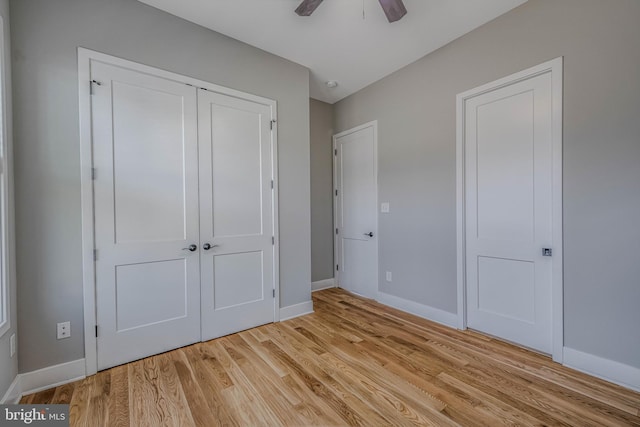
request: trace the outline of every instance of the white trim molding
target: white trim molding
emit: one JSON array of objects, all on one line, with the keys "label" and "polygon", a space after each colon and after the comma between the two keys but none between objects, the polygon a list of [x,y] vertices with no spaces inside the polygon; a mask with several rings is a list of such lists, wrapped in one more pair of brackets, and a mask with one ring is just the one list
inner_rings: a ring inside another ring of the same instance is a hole
[{"label": "white trim molding", "polygon": [[4,20],[0,15],[0,148],[0,245],[0,337],[12,329],[11,321],[13,314],[12,300],[16,301],[12,292],[12,279],[13,265],[10,258],[14,252],[13,236],[11,232],[13,220],[12,177],[11,144],[9,137],[8,111],[11,106],[7,104],[7,95],[6,76],[10,71],[11,63],[5,63],[5,52],[10,48],[6,44],[4,29]]},{"label": "white trim molding", "polygon": [[614,361],[566,347],[564,347],[564,366],[583,372],[587,374],[639,392],[640,392],[640,369]]},{"label": "white trim molding", "polygon": [[40,391],[45,390],[85,378],[85,358],[52,366],[26,373],[20,374],[20,382],[21,394],[25,395]]},{"label": "white trim molding", "polygon": [[0,404],[17,404],[22,396],[49,389],[86,378],[85,371],[85,358],[73,361],[51,366],[30,372],[18,374],[10,386],[4,397],[0,400]]},{"label": "white trim molding", "polygon": [[455,329],[457,325],[457,315],[446,311],[388,294],[382,292],[378,292],[377,301],[380,303],[426,319]]},{"label": "white trim molding", "polygon": [[336,287],[336,282],[335,278],[330,278],[332,279],[327,279],[319,281],[313,282],[312,281],[311,288],[312,292],[314,292],[322,290]]},{"label": "white trim molding", "polygon": [[14,379],[9,388],[0,402],[0,404],[17,404],[22,396],[20,385],[20,375],[17,375]]},{"label": "white trim molding", "polygon": [[553,178],[553,220],[552,224],[553,256],[552,279],[552,356],[554,361],[562,364],[564,347],[563,294],[563,254],[562,187],[563,93],[563,58],[561,57],[462,93],[457,96],[456,115],[456,202],[457,240],[457,311],[456,322],[457,328],[463,330],[467,328],[466,309],[466,287],[465,196],[465,165],[464,161],[465,145],[464,125],[465,121],[465,102],[469,99],[500,88],[547,73],[551,74],[552,81],[553,153]]},{"label": "white trim molding", "polygon": [[314,313],[312,301],[308,301],[302,303],[280,308],[280,321],[283,321],[298,317],[309,314]]}]

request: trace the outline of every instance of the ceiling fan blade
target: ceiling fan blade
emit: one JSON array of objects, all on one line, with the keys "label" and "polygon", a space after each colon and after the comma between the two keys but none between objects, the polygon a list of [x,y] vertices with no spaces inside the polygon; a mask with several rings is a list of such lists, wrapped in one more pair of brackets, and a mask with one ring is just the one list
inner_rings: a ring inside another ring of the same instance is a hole
[{"label": "ceiling fan blade", "polygon": [[389,22],[391,23],[400,20],[403,16],[407,14],[407,10],[404,5],[402,0],[379,0],[380,3]]},{"label": "ceiling fan blade", "polygon": [[310,16],[320,4],[324,0],[304,0],[297,8],[294,12],[300,16]]}]

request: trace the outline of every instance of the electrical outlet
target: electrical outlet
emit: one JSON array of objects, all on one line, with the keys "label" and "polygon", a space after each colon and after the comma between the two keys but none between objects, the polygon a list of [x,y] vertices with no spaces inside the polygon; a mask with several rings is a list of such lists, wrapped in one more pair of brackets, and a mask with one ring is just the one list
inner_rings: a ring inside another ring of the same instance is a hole
[{"label": "electrical outlet", "polygon": [[11,335],[10,340],[10,357],[12,358],[15,356],[16,352],[16,337],[15,333]]},{"label": "electrical outlet", "polygon": [[57,325],[57,339],[61,339],[68,338],[71,336],[70,323],[69,321],[65,322],[59,323]]},{"label": "electrical outlet", "polygon": [[384,203],[381,203],[381,213],[389,213],[390,211],[390,203],[386,202],[382,202]]},{"label": "electrical outlet", "polygon": [[392,272],[388,271],[386,273],[386,281],[388,282],[392,282]]}]

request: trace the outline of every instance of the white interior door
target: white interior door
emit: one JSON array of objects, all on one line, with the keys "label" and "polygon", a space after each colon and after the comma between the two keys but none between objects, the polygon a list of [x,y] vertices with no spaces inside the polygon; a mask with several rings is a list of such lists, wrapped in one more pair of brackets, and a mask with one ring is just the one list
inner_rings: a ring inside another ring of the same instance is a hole
[{"label": "white interior door", "polygon": [[337,245],[337,278],[339,286],[349,291],[371,298],[377,298],[378,282],[377,177],[377,164],[376,123],[372,123],[334,136],[335,160],[336,209]]},{"label": "white interior door", "polygon": [[553,120],[552,74],[548,72],[467,99],[464,106],[465,152],[467,319],[468,327],[547,353],[552,353],[552,277],[553,257],[543,255],[543,248],[553,248]]},{"label": "white interior door", "polygon": [[271,117],[271,106],[200,89],[198,97],[200,156],[200,225],[203,248],[201,256],[202,300],[201,304],[203,341],[274,321],[275,305],[274,264],[273,163],[273,147],[270,127]]},{"label": "white interior door", "polygon": [[[196,99],[196,89],[187,85],[114,66],[93,61],[90,77],[97,81],[92,99],[94,165],[96,174],[94,183],[96,264],[96,303],[98,330],[97,347],[98,369],[103,369],[192,343],[200,340],[200,292],[198,251],[198,163]],[[192,244],[194,251],[184,250]]]}]

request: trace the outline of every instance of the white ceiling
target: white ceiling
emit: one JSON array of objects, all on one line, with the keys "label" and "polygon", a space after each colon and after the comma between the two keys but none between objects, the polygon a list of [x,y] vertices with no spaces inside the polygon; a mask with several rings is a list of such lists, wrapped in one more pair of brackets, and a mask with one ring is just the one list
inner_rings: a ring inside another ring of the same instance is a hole
[{"label": "white ceiling", "polygon": [[[409,13],[398,22],[389,25],[377,0],[324,0],[311,17],[299,17],[293,11],[302,0],[139,0],[145,3],[223,34],[310,68],[310,94],[313,98],[333,103],[386,76],[504,13],[522,4],[528,0],[403,0]],[[332,79],[339,83],[338,87],[329,90],[324,83]],[[363,20],[363,4],[365,13]]]}]

